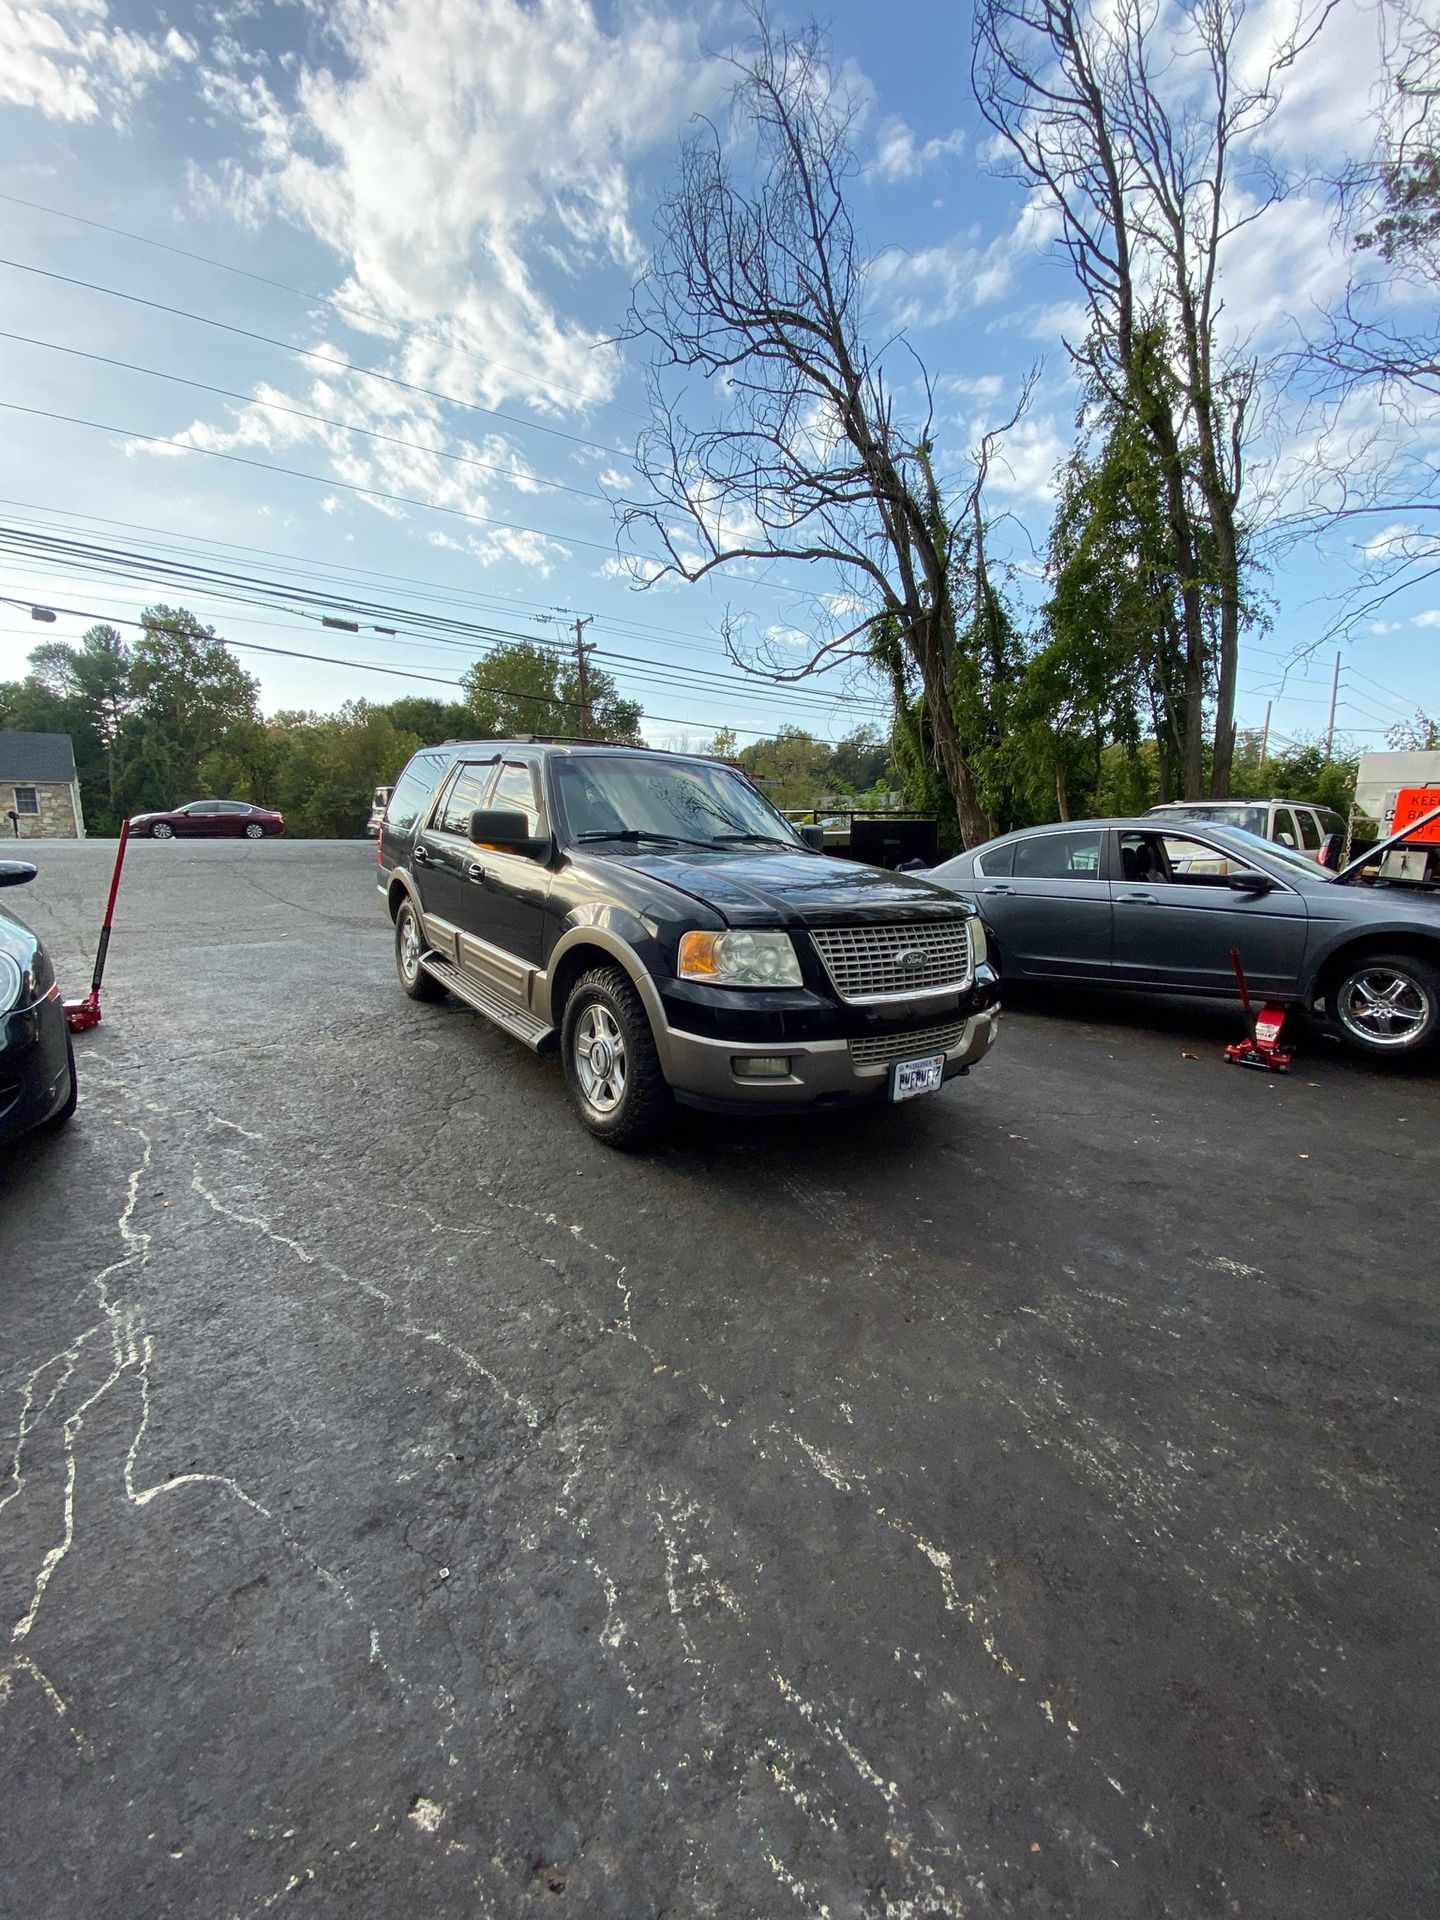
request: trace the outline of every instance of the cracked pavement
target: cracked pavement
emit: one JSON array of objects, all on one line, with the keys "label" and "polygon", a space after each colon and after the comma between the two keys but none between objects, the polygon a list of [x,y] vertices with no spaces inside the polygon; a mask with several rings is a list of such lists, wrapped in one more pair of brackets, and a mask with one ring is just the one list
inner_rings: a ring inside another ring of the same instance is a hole
[{"label": "cracked pavement", "polygon": [[[559,1074],[458,1005],[418,1006],[398,991],[368,844],[137,844],[128,857],[99,1030],[78,1039],[82,1103],[72,1127],[9,1148],[0,1182],[0,1913],[18,1916],[526,1916],[1005,1916],[1409,1918],[1440,1905],[1436,1729],[1437,1075],[1361,1068],[1315,1037],[1286,1083],[1223,1067],[1232,1011],[1067,997],[1010,1011],[994,1054],[970,1079],[900,1112],[760,1124],[682,1118],[662,1152],[627,1160],[592,1142],[568,1113]],[[114,845],[30,845],[41,876],[12,902],[50,942],[67,994],[83,990]]]}]

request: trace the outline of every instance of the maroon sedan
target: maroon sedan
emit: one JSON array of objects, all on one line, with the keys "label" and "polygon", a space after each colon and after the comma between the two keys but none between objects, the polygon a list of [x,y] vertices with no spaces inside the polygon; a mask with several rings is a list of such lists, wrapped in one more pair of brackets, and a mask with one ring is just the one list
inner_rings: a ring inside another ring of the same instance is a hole
[{"label": "maroon sedan", "polygon": [[223,800],[199,800],[172,810],[138,814],[131,818],[131,832],[164,840],[187,835],[243,837],[254,839],[284,833],[284,820],[280,813],[243,802]]}]

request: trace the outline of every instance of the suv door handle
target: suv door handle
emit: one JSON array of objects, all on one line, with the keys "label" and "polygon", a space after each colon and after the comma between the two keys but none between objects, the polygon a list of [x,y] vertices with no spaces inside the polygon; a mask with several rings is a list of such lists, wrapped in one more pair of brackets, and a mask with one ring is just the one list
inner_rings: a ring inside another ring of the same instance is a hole
[{"label": "suv door handle", "polygon": [[1157,897],[1150,893],[1130,893],[1116,895],[1116,904],[1158,904]]},{"label": "suv door handle", "polygon": [[412,859],[414,864],[421,865],[430,864],[431,856],[423,843],[417,843],[412,852]]},{"label": "suv door handle", "polygon": [[468,866],[466,876],[469,881],[477,883],[483,882],[486,876],[486,869],[480,863],[473,863]]}]

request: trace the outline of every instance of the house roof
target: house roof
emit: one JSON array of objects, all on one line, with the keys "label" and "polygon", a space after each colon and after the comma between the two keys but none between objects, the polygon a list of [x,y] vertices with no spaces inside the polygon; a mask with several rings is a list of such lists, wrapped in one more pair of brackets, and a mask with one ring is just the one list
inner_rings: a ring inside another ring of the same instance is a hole
[{"label": "house roof", "polygon": [[68,734],[18,731],[0,728],[0,780],[8,784],[18,782],[23,784],[72,781],[77,777],[71,738]]}]

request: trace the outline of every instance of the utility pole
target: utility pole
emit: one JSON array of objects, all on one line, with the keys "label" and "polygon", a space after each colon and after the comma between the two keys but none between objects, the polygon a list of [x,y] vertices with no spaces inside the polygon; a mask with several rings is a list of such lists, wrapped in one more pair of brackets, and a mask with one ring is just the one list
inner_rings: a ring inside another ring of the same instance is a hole
[{"label": "utility pole", "polygon": [[[555,609],[552,613],[535,616],[538,624],[554,626],[557,630],[574,631],[579,716],[577,732],[580,739],[588,742],[590,735],[590,715],[588,661],[590,655],[595,649],[595,643],[585,643],[583,636],[585,628],[594,622],[595,615],[569,617],[569,609]],[[567,718],[564,724],[571,725]]]},{"label": "utility pole", "polygon": [[1326,750],[1326,763],[1329,764],[1333,757],[1333,745],[1338,689],[1342,657],[1338,650],[1335,660],[1328,720]]},{"label": "utility pole", "polygon": [[588,679],[588,656],[594,649],[594,643],[586,643],[583,638],[585,627],[593,623],[594,616],[576,617],[573,626],[575,635],[580,716],[580,739],[588,743],[590,736],[589,686]]},{"label": "utility pole", "polygon": [[1273,701],[1268,701],[1262,734],[1262,739],[1259,757],[1259,772],[1263,774],[1267,753]]}]

